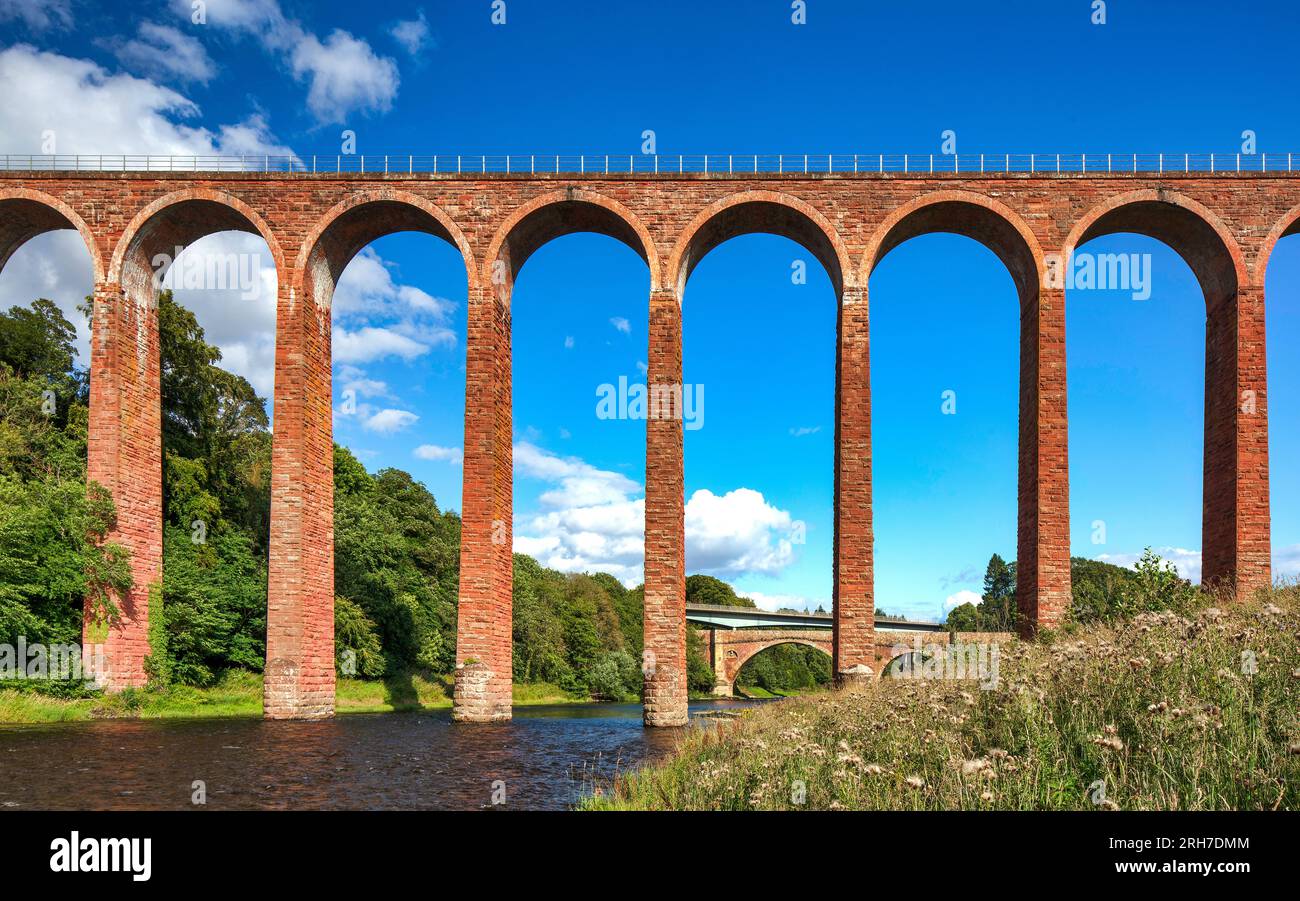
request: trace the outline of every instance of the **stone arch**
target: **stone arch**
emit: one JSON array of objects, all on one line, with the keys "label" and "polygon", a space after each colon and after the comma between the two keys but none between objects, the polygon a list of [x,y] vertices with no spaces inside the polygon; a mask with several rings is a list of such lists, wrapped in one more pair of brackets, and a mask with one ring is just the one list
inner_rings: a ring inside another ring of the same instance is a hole
[{"label": "stone arch", "polygon": [[1093,207],[1074,224],[1063,246],[1063,256],[1067,261],[1078,246],[1098,237],[1121,232],[1140,234],[1163,242],[1181,256],[1196,276],[1205,296],[1207,307],[1211,307],[1249,283],[1244,257],[1235,239],[1217,216],[1205,206],[1186,196],[1164,189],[1146,189],[1121,194]]},{"label": "stone arch", "polygon": [[895,677],[900,670],[905,672],[904,667],[913,668],[922,664],[929,659],[923,652],[909,650],[891,657],[881,668],[879,678],[881,680]]},{"label": "stone arch", "polygon": [[801,638],[776,638],[769,641],[744,650],[743,656],[738,654],[735,664],[729,667],[732,681],[738,677],[745,664],[759,654],[778,646],[789,644],[796,644],[811,647],[825,653],[829,657],[834,656],[823,646],[830,640],[829,635],[826,641],[819,642],[811,639]]},{"label": "stone arch", "polygon": [[[1026,637],[1041,626],[1054,627],[1069,605],[1068,494],[1064,361],[1056,335],[1065,333],[1062,305],[1043,295],[1045,260],[1039,241],[1020,215],[998,200],[972,191],[944,190],[926,193],[893,210],[876,228],[861,257],[858,278],[864,294],[869,293],[869,280],[877,264],[891,251],[910,239],[933,233],[959,234],[976,241],[995,253],[1010,274],[1019,298],[1019,401],[1017,499],[1017,595]],[[871,547],[859,551],[857,591],[874,592],[874,573]],[[869,369],[864,362],[860,379],[869,384]],[[865,309],[858,328],[868,333]],[[867,428],[865,455],[870,458],[870,434]],[[840,622],[839,629],[852,629],[852,624]]]},{"label": "stone arch", "polygon": [[[1267,394],[1262,279],[1251,281],[1243,253],[1233,235],[1216,214],[1200,202],[1168,189],[1145,189],[1117,195],[1087,211],[1072,227],[1062,249],[1066,261],[1079,245],[1108,234],[1130,232],[1160,240],[1180,256],[1192,270],[1203,293],[1206,314],[1202,520],[1202,586],[1223,587],[1242,594],[1270,584]],[[1284,225],[1276,231],[1279,236],[1292,226]]]},{"label": "stone arch", "polygon": [[948,190],[925,194],[895,209],[876,230],[868,243],[859,265],[858,284],[866,286],[876,266],[891,250],[913,238],[932,233],[951,233],[971,238],[991,250],[1007,268],[1016,286],[1023,305],[1036,296],[1043,272],[1043,254],[1038,240],[1019,215],[997,200],[973,192]]},{"label": "stone arch", "polygon": [[625,244],[642,258],[649,268],[651,293],[659,289],[660,267],[656,245],[646,227],[634,213],[618,201],[595,192],[573,186],[536,197],[515,210],[498,229],[487,251],[481,276],[482,284],[504,285],[502,279],[494,277],[494,269],[499,262],[505,265],[511,286],[526,262],[537,250],[554,239],[578,232],[591,232],[611,237]]},{"label": "stone arch", "polygon": [[260,214],[238,198],[227,193],[204,188],[192,188],[171,193],[156,199],[137,213],[125,229],[115,248],[109,270],[110,279],[120,284],[127,296],[139,303],[152,304],[156,299],[152,288],[154,275],[152,261],[160,254],[171,254],[176,247],[186,247],[203,237],[225,231],[240,231],[259,235],[267,244],[280,280],[285,275],[283,253],[274,234]]},{"label": "stone arch", "polygon": [[334,288],[350,261],[367,245],[386,235],[401,231],[415,231],[433,235],[446,241],[459,251],[464,262],[470,290],[476,286],[476,269],[469,244],[462,231],[444,210],[421,196],[390,188],[355,193],[337,204],[318,220],[301,244],[293,275],[295,292],[309,292],[320,309],[329,309]]},{"label": "stone arch", "polygon": [[757,233],[774,234],[795,241],[815,256],[829,275],[838,299],[842,298],[846,285],[852,287],[855,281],[848,251],[835,228],[824,215],[803,200],[785,193],[768,191],[744,191],[724,197],[701,211],[685,229],[668,261],[664,285],[675,289],[679,298],[683,296],[686,284],[692,271],[708,253],[731,238]]},{"label": "stone arch", "polygon": [[1260,247],[1255,260],[1253,271],[1253,283],[1262,288],[1265,283],[1268,264],[1277,242],[1286,237],[1300,233],[1300,204],[1285,213],[1274,226]]},{"label": "stone arch", "polygon": [[21,188],[0,188],[0,271],[20,247],[33,238],[48,231],[74,229],[80,234],[91,258],[94,283],[103,282],[105,273],[102,251],[96,238],[82,217],[67,204],[55,197],[40,191]]}]

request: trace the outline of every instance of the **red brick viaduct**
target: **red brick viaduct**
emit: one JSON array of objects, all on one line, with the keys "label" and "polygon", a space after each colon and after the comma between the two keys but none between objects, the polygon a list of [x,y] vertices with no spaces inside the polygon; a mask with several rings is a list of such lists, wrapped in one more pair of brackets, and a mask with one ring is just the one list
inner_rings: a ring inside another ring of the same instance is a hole
[{"label": "red brick viaduct", "polygon": [[[262,236],[275,263],[278,282],[265,714],[269,717],[323,717],[334,710],[331,300],[336,281],[354,255],[375,239],[403,229],[428,233],[450,242],[465,258],[469,296],[463,506],[455,713],[463,721],[510,717],[512,558],[511,288],[531,254],[552,239],[581,230],[613,236],[636,251],[649,266],[649,385],[682,383],[682,298],[692,270],[710,250],[738,234],[769,232],[797,241],[826,268],[838,300],[833,669],[842,682],[864,677],[875,658],[868,287],[873,267],[894,247],[926,232],[958,233],[986,244],[1010,270],[1020,301],[1020,356],[1017,590],[1026,635],[1061,622],[1070,598],[1065,321],[1060,262],[1077,246],[1108,233],[1133,232],[1160,239],[1182,255],[1200,282],[1206,303],[1203,580],[1244,591],[1270,583],[1267,394],[1263,286],[1268,257],[1277,240],[1300,229],[1300,179],[1283,173],[996,173],[365,174],[45,171],[0,173],[0,266],[27,240],[47,230],[75,228],[83,236],[95,271],[88,476],[109,489],[118,507],[113,539],[129,547],[136,588],[119,601],[123,616],[104,639],[110,689],[144,681],[149,590],[161,581],[161,446],[154,258],[215,232],[237,230]],[[682,422],[664,415],[647,421],[645,532],[645,723],[679,725],[686,719]],[[86,640],[103,637],[88,623]]]}]

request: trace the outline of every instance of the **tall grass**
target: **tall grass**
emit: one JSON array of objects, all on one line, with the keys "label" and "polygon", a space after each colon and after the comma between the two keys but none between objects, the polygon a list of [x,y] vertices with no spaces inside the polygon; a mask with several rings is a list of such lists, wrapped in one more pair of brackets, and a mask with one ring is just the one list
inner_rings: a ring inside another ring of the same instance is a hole
[{"label": "tall grass", "polygon": [[1184,613],[1148,612],[1112,626],[1077,628],[1036,643],[1016,643],[1000,648],[998,684],[985,691],[974,681],[885,679],[857,692],[787,700],[747,713],[734,724],[694,735],[667,762],[620,778],[609,793],[589,799],[584,806],[602,809],[1300,809],[1300,593],[1290,587],[1245,604],[1228,603]]}]

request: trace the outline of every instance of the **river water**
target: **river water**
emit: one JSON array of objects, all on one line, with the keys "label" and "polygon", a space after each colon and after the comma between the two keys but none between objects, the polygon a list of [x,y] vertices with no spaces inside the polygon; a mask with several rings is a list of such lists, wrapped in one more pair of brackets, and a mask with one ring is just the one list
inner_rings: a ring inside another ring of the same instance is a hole
[{"label": "river water", "polygon": [[[669,754],[688,730],[643,728],[641,707],[633,703],[515,707],[513,721],[501,724],[454,724],[448,711],[343,715],[321,722],[290,722],[255,719],[108,720],[46,725],[0,726],[0,810],[193,809],[196,780],[203,783],[207,809],[474,809],[498,806],[507,809],[564,809],[620,773]],[[706,727],[713,713],[748,702],[720,700],[691,703],[692,728]]]}]

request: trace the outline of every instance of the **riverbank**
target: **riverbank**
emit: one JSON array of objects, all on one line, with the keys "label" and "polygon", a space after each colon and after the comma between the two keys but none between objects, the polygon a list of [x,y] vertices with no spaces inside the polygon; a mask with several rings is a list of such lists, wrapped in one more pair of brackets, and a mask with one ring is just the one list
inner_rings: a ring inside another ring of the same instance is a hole
[{"label": "riverbank", "polygon": [[784,700],[747,712],[734,724],[690,736],[668,761],[621,777],[610,792],[583,802],[590,809],[1300,809],[1300,595],[1291,587],[1250,603],[1228,604],[1188,614],[1148,613],[1112,627],[1072,629],[1034,644],[1011,644],[999,650],[997,684],[986,691],[973,681],[887,678],[858,691]]},{"label": "riverbank", "polygon": [[[79,698],[60,698],[29,691],[0,688],[0,724],[43,723],[115,718],[150,718],[258,717],[262,715],[262,674],[231,670],[212,687],[172,686],[160,689],[134,689],[111,695],[100,694]],[[340,714],[442,709],[452,707],[452,676],[444,675],[403,674],[382,681],[342,679],[337,682],[336,711]],[[514,684],[513,701],[518,706],[589,703],[589,699],[576,698],[556,686],[544,683]]]}]

